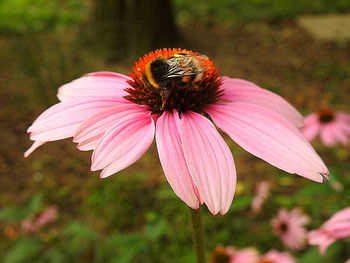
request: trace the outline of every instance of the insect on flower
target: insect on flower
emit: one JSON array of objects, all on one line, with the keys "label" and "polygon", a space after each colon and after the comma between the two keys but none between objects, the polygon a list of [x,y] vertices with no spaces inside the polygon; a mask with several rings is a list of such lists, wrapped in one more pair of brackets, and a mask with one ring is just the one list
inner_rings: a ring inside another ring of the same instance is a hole
[{"label": "insect on flower", "polygon": [[167,100],[171,95],[172,91],[178,89],[199,89],[198,83],[204,77],[204,72],[208,69],[205,63],[208,59],[206,56],[198,54],[175,53],[172,57],[166,59],[163,57],[159,57],[154,60],[149,62],[146,66],[144,76],[144,80],[150,85],[158,89],[161,96],[162,102],[161,110],[165,107]]},{"label": "insect on flower", "polygon": [[107,177],[133,164],[146,152],[155,137],[160,161],[167,179],[176,194],[189,206],[194,209],[205,203],[212,214],[226,214],[232,202],[236,184],[236,171],[231,151],[215,127],[213,122],[246,150],[275,166],[290,173],[295,173],[320,183],[328,174],[328,170],[318,155],[297,129],[302,126],[303,118],[294,108],[278,95],[263,89],[248,81],[226,77],[221,77],[209,58],[191,51],[180,49],[161,49],[147,54],[136,62],[129,76],[111,72],[97,72],[88,74],[59,88],[58,95],[60,102],[48,109],[39,116],[28,130],[34,143],[25,153],[26,157],[38,147],[47,142],[72,137],[82,151],[93,150],[91,171],[102,170],[101,177]]}]

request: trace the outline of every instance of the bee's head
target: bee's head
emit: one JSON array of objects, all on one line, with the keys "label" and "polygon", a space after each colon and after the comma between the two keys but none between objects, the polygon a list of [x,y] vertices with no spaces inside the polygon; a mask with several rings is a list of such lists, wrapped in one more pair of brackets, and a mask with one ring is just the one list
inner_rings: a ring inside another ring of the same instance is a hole
[{"label": "bee's head", "polygon": [[145,71],[145,76],[148,82],[153,86],[157,88],[159,88],[159,84],[164,80],[164,76],[168,73],[169,66],[166,61],[163,57],[158,57],[158,58],[151,62],[147,64]]}]

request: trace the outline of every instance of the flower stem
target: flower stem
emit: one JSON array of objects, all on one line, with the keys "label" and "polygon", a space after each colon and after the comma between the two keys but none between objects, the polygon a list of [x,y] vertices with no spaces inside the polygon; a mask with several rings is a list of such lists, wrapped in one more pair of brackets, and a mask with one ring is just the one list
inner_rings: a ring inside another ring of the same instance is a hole
[{"label": "flower stem", "polygon": [[190,209],[192,225],[192,230],[194,246],[196,252],[197,262],[198,263],[205,263],[205,258],[204,239],[203,226],[200,208],[196,210]]}]

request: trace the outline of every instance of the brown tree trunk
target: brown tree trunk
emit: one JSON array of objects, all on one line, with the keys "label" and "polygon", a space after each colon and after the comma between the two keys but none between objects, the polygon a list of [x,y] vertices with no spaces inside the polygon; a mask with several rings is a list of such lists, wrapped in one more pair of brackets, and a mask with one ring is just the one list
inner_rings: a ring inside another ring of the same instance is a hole
[{"label": "brown tree trunk", "polygon": [[93,37],[96,41],[99,47],[108,50],[109,55],[113,58],[120,58],[131,55],[134,56],[139,56],[157,48],[168,47],[173,47],[178,37],[178,33],[175,26],[173,9],[171,0],[95,0],[89,24],[92,29]]}]

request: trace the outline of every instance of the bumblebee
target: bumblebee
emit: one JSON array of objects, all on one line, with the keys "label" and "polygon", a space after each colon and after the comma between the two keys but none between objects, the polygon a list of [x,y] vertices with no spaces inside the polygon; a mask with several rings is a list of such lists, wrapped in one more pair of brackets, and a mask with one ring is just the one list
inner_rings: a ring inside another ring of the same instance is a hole
[{"label": "bumblebee", "polygon": [[209,59],[206,56],[198,54],[192,54],[178,53],[169,58],[159,57],[147,64],[145,70],[143,78],[146,83],[159,90],[162,100],[163,107],[174,89],[194,89],[198,86],[196,84],[202,79],[207,68],[203,62]]}]

